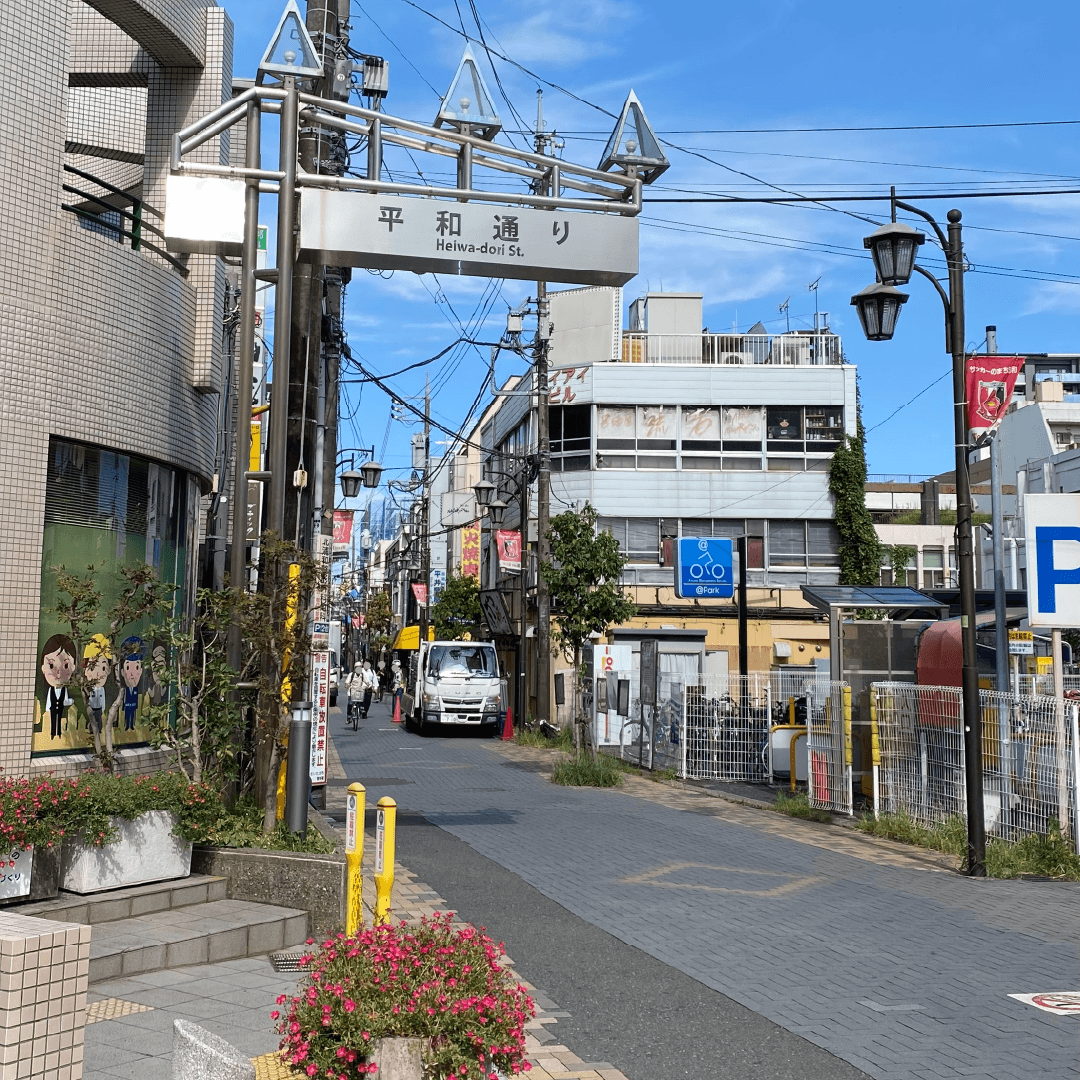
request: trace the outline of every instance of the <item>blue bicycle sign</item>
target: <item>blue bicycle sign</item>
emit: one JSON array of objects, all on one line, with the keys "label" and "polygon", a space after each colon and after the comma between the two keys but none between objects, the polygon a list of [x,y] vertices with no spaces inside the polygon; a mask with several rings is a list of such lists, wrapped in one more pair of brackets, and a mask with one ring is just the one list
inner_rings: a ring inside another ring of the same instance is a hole
[{"label": "blue bicycle sign", "polygon": [[678,540],[675,581],[677,596],[684,598],[731,598],[734,592],[732,542],[731,538],[683,537]]}]

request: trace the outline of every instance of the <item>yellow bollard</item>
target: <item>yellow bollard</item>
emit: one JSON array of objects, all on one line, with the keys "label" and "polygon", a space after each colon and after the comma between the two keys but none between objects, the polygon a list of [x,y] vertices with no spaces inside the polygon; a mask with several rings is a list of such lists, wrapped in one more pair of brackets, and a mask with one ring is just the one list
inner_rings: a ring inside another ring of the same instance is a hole
[{"label": "yellow bollard", "polygon": [[390,917],[391,892],[394,880],[395,837],[396,827],[396,803],[391,797],[382,797],[378,803],[376,835],[375,868],[376,901],[374,913],[374,924],[381,925],[389,923]]},{"label": "yellow bollard", "polygon": [[348,867],[346,923],[345,932],[350,937],[354,937],[363,926],[362,891],[362,861],[364,845],[364,827],[366,804],[366,790],[362,784],[354,782],[347,788],[346,821],[346,855]]}]

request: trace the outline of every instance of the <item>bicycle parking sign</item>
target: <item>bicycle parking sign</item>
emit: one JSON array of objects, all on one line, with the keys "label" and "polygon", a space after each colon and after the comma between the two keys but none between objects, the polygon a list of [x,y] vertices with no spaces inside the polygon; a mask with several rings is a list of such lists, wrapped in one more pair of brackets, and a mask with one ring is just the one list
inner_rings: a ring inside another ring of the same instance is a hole
[{"label": "bicycle parking sign", "polygon": [[734,591],[732,544],[731,538],[709,537],[683,537],[678,540],[675,579],[677,596],[684,598],[731,598]]}]

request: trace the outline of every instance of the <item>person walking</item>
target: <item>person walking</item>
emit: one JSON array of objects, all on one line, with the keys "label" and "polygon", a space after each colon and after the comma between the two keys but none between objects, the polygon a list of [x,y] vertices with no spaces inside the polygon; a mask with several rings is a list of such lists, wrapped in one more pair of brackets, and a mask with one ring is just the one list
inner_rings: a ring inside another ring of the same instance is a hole
[{"label": "person walking", "polygon": [[369,661],[364,661],[361,674],[363,688],[361,717],[367,718],[373,694],[378,687],[378,679]]},{"label": "person walking", "polygon": [[377,700],[381,703],[383,699],[387,680],[386,665],[385,660],[379,660],[377,665],[378,695]]},{"label": "person walking", "polygon": [[358,730],[358,720],[363,709],[366,685],[364,675],[363,664],[359,661],[354,664],[353,670],[346,679],[346,687],[348,699],[348,721],[351,721],[354,731]]},{"label": "person walking", "polygon": [[400,699],[403,695],[404,689],[404,681],[400,661],[395,658],[392,664],[391,671],[391,685],[395,709]]}]

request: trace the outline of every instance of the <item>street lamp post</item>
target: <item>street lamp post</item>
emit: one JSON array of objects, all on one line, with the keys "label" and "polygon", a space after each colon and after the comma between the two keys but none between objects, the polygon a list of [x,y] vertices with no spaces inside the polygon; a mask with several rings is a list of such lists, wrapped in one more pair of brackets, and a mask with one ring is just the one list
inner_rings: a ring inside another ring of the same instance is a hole
[{"label": "street lamp post", "polygon": [[[967,874],[977,877],[986,876],[981,723],[977,664],[974,559],[968,462],[968,441],[965,366],[964,260],[960,211],[954,208],[947,213],[947,235],[929,213],[896,198],[892,190],[892,222],[863,240],[871,252],[879,281],[852,298],[868,340],[891,339],[901,307],[908,297],[895,287],[906,284],[914,270],[931,281],[944,305],[946,351],[952,354],[953,381],[958,562],[961,620],[963,712],[968,833]],[[936,278],[915,261],[918,247],[926,240],[924,234],[895,221],[897,207],[921,217],[931,224],[948,266],[948,290]]]}]

